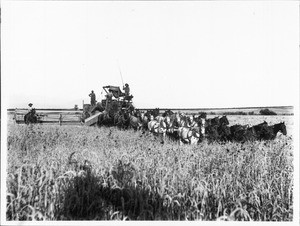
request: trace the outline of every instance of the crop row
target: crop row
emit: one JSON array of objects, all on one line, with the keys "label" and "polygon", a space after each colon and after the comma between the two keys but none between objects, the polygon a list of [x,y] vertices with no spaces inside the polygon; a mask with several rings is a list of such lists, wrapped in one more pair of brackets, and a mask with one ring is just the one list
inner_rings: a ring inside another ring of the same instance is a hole
[{"label": "crop row", "polygon": [[293,214],[293,153],[292,138],[282,137],[267,142],[211,144],[205,143],[195,146],[181,146],[168,140],[161,146],[154,136],[142,136],[139,132],[118,130],[114,128],[95,128],[71,126],[66,127],[33,125],[28,126],[10,125],[8,129],[7,172],[7,220],[153,220],[224,220],[291,221]]}]

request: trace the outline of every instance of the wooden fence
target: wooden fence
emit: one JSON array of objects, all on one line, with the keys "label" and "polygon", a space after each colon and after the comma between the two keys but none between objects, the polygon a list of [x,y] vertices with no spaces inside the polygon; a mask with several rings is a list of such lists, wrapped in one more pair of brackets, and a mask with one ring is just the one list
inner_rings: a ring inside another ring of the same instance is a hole
[{"label": "wooden fence", "polygon": [[[78,110],[65,110],[59,109],[61,110],[36,110],[40,123],[47,124],[71,125],[82,124],[81,118],[82,114],[82,111]],[[28,111],[25,109],[16,109],[12,112],[13,116],[13,120],[18,124],[23,124],[25,123],[24,118],[25,115]]]}]

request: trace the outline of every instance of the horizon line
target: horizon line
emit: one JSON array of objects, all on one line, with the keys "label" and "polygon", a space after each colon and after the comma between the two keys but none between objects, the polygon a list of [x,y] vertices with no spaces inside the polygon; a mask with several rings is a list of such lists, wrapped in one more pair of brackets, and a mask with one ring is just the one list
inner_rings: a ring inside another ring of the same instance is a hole
[{"label": "horizon line", "polygon": [[[157,107],[151,108],[141,108],[135,107],[138,109],[144,110],[153,109],[157,108],[161,110],[215,110],[234,109],[242,109],[261,108],[294,108],[294,106],[292,105],[285,105],[283,106],[269,106],[257,107],[259,106],[253,107],[231,107],[225,108],[227,107],[222,107],[206,108],[208,107],[200,108],[164,108],[166,107],[161,108]],[[37,110],[52,110],[56,111],[63,110],[75,110],[74,107],[72,108],[34,108]],[[22,110],[23,109],[27,110],[26,109],[28,108],[7,108],[7,111],[12,111],[16,109]],[[78,108],[78,110],[82,110],[82,108]]]}]

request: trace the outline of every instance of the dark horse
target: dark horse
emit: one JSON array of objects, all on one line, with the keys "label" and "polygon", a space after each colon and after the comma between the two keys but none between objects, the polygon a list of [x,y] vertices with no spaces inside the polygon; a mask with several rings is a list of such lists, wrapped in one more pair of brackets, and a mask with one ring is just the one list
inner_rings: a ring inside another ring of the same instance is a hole
[{"label": "dark horse", "polygon": [[251,128],[247,125],[243,125],[237,124],[230,127],[230,134],[231,132],[230,139],[231,141],[244,142],[248,140],[254,140],[255,138],[255,132],[253,128],[251,126]]},{"label": "dark horse", "polygon": [[120,109],[114,116],[114,124],[118,126],[118,128],[123,129],[133,128],[135,130],[139,130],[142,126],[141,118],[141,114],[139,110],[138,109],[134,109],[131,113],[131,111],[127,109]]},{"label": "dark horse", "polygon": [[108,112],[104,111],[103,111],[98,117],[97,125],[100,126],[104,125],[105,126],[109,127],[114,126],[114,118],[110,116]]},{"label": "dark horse", "polygon": [[270,140],[275,139],[278,132],[280,131],[283,135],[287,135],[286,127],[284,123],[284,122],[276,124],[272,126],[268,126],[267,122],[264,121],[264,122],[251,127],[247,125],[244,126],[240,125],[235,125],[230,127],[231,133],[231,138],[233,141],[237,141],[241,142],[259,140]]},{"label": "dark horse", "polygon": [[229,122],[226,116],[222,116],[221,118],[217,117],[210,119],[205,120],[207,121],[207,125],[209,126],[213,126],[228,125],[229,123]]},{"label": "dark horse", "polygon": [[130,111],[125,111],[125,118],[129,120],[129,127],[134,129],[135,130],[139,130],[141,129],[143,125],[141,119],[141,113],[138,109],[134,109],[131,113]]},{"label": "dark horse", "polygon": [[129,125],[129,117],[127,117],[127,114],[126,114],[124,109],[120,109],[114,116],[114,124],[120,129],[127,129]]},{"label": "dark horse", "polygon": [[31,111],[27,113],[24,117],[24,121],[26,125],[27,123],[27,125],[31,123],[38,123],[38,117],[36,113],[36,111],[37,110],[33,109]]},{"label": "dark horse", "polygon": [[220,122],[220,121],[219,117],[214,117],[216,118],[208,119],[206,121],[207,126],[213,126],[217,125],[218,126]]},{"label": "dark horse", "polygon": [[264,122],[253,126],[251,128],[254,134],[255,138],[259,140],[263,139],[263,134],[266,133],[268,125],[268,124],[265,120]]},{"label": "dark horse", "polygon": [[265,130],[263,131],[261,135],[261,139],[266,140],[271,140],[275,139],[278,132],[280,131],[283,135],[287,135],[286,126],[284,122],[282,122],[271,126],[267,126]]},{"label": "dark horse", "polygon": [[228,126],[229,122],[226,116],[222,116],[221,118],[217,117],[216,117],[212,119],[207,119],[206,122],[206,126],[205,130],[206,136],[207,137],[209,141],[226,141],[230,140],[230,136],[231,132],[229,127]]}]

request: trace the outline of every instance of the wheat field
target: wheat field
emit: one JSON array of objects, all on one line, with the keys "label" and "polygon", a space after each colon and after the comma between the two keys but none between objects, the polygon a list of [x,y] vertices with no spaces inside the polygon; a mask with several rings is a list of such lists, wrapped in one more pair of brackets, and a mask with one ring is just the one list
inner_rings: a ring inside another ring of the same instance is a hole
[{"label": "wheat field", "polygon": [[194,146],[188,145],[181,146],[176,142],[168,139],[163,146],[155,137],[130,130],[122,131],[115,128],[47,125],[21,125],[9,124],[7,138],[7,169],[6,188],[7,193],[6,217],[7,221],[24,220],[186,220],[202,220],[206,221],[223,220],[258,221],[293,221],[293,137],[291,133],[293,125],[291,117],[269,118],[254,116],[245,119],[245,116],[228,116],[230,123],[251,124],[259,123],[266,119],[269,123],[286,122],[288,135],[284,136],[280,134],[275,140],[240,143],[203,143]]}]

